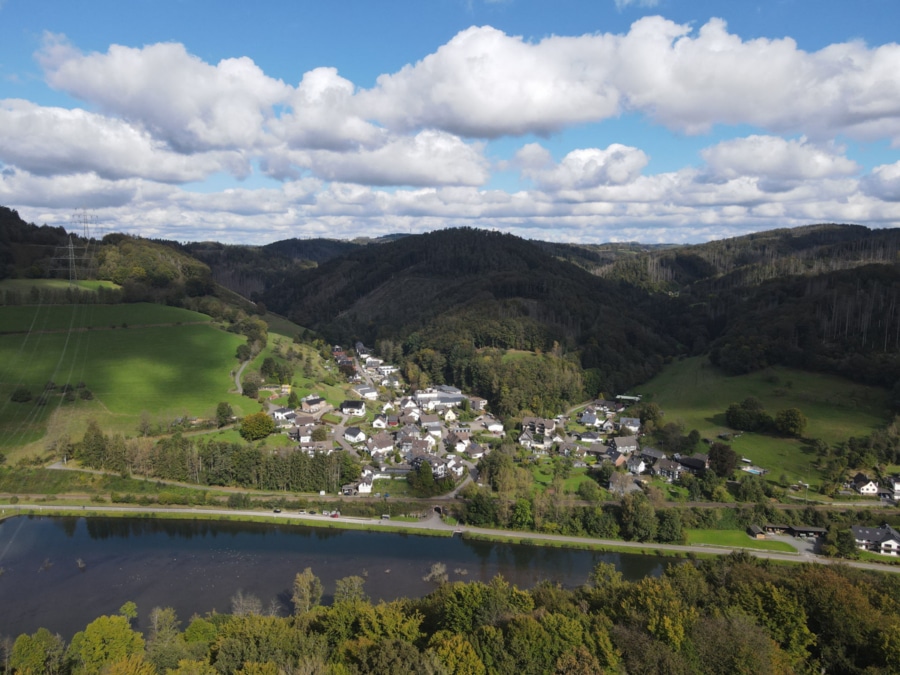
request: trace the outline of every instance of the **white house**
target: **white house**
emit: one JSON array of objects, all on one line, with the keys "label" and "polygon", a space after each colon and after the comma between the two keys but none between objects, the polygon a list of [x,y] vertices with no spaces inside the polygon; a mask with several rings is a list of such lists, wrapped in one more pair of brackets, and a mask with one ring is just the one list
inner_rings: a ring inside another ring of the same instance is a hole
[{"label": "white house", "polygon": [[637,434],[640,430],[640,420],[637,418],[633,418],[621,417],[619,423],[619,427],[621,431],[626,431],[630,434]]},{"label": "white house", "polygon": [[375,401],[378,396],[377,390],[372,387],[365,385],[354,387],[354,390],[362,399]]},{"label": "white house", "polygon": [[885,523],[882,527],[878,528],[851,526],[851,530],[858,548],[869,551],[886,555],[896,556],[900,555],[900,532]]},{"label": "white house", "polygon": [[633,474],[638,475],[642,473],[646,470],[646,465],[643,459],[637,455],[632,455],[626,462],[626,469]]},{"label": "white house", "polygon": [[345,400],[340,405],[340,409],[343,414],[359,417],[365,415],[366,408],[365,406],[365,402],[361,400]]},{"label": "white house", "polygon": [[351,426],[346,429],[344,433],[344,439],[351,443],[360,443],[366,441],[366,435],[359,427]]}]

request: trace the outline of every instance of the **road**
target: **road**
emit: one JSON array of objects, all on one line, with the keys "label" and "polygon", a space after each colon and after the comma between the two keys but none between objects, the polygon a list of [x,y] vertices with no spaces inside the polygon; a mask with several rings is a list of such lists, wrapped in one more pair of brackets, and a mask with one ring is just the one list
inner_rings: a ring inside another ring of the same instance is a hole
[{"label": "road", "polygon": [[251,360],[247,360],[242,362],[238,370],[233,372],[234,376],[235,387],[238,394],[243,394],[241,379],[242,374],[247,366],[248,366]]},{"label": "road", "polygon": [[[434,511],[428,517],[415,522],[387,521],[376,519],[340,516],[339,522],[371,527],[384,524],[394,528],[408,529],[414,531],[451,531],[462,534],[471,534],[508,539],[515,542],[525,540],[554,542],[582,546],[587,544],[625,549],[661,551],[686,555],[691,553],[725,555],[737,550],[744,551],[758,558],[784,562],[846,565],[851,567],[882,572],[900,573],[900,566],[825,558],[808,552],[786,553],[753,549],[700,545],[683,545],[637,542],[525,532],[498,530],[466,526],[456,526],[445,523]],[[207,515],[228,516],[232,521],[237,517],[251,517],[270,516],[273,522],[294,522],[300,524],[325,526],[336,521],[320,514],[312,515],[292,512],[268,513],[258,511],[211,508],[151,508],[135,506],[87,506],[77,507],[25,504],[0,506],[0,518],[22,513],[51,515],[55,512],[70,512],[79,510],[86,515],[91,512],[104,513],[117,513],[152,514],[161,512],[188,515]]]}]

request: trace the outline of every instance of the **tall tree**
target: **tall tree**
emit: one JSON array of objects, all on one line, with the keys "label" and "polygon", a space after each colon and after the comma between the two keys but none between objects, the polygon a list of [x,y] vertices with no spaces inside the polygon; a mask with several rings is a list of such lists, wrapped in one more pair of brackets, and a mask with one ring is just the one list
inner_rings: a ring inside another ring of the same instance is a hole
[{"label": "tall tree", "polygon": [[293,583],[292,601],[295,614],[301,615],[309,611],[315,607],[320,603],[323,592],[323,586],[320,579],[313,574],[312,569],[308,567],[302,572],[297,574]]}]

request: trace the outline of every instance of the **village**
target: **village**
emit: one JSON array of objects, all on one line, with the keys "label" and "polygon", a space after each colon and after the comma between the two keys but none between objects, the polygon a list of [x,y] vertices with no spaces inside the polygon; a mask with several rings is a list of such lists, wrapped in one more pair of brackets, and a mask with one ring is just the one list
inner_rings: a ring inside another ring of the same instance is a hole
[{"label": "village", "polygon": [[[525,415],[513,430],[487,411],[489,401],[444,384],[409,392],[399,374],[399,368],[378,358],[363,343],[356,343],[353,354],[336,344],[330,352],[336,366],[348,374],[351,396],[336,407],[314,393],[301,399],[299,408],[273,407],[270,412],[279,430],[295,442],[297,451],[329,454],[340,447],[358,460],[363,467],[359,479],[340,487],[342,496],[382,496],[375,489],[376,480],[401,480],[427,463],[434,479],[449,488],[448,496],[455,496],[470,481],[480,485],[478,462],[503,442],[515,442],[518,454],[536,462],[550,456],[564,458],[572,469],[589,469],[607,465],[609,479],[602,485],[614,498],[645,490],[653,480],[677,483],[685,474],[698,477],[711,470],[709,453],[667,453],[653,447],[651,437],[644,434],[640,418],[626,415],[630,407],[640,402],[640,397],[621,395],[614,400],[595,400],[571,410],[572,418],[562,415],[551,419]],[[900,555],[900,533],[887,524],[879,528],[856,526],[850,528],[858,549],[893,556]],[[859,472],[844,487],[841,494],[871,497],[885,503],[900,503],[900,477],[887,477],[880,483]],[[748,534],[755,538],[778,535],[815,539],[824,535],[824,528],[788,526],[762,522],[749,528]],[[737,471],[761,477],[768,472],[742,457]]]}]

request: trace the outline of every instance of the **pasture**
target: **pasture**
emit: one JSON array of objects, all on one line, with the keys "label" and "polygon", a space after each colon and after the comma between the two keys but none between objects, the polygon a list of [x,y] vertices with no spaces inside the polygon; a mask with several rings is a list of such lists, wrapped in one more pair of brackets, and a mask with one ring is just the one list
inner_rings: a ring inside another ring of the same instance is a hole
[{"label": "pasture", "polygon": [[[808,439],[820,439],[830,445],[844,441],[851,436],[863,436],[884,425],[888,419],[887,392],[836,377],[778,367],[769,368],[761,372],[738,376],[727,376],[710,364],[704,356],[674,361],[656,377],[636,390],[648,401],[656,402],[664,413],[663,423],[676,422],[683,424],[685,432],[696,428],[703,438],[714,439],[721,433],[734,433],[725,423],[725,411],[731,403],[738,403],[750,396],[757,397],[770,415],[791,407],[799,408],[809,420],[803,436]],[[729,441],[735,451],[770,472],[765,478],[777,482],[783,475],[790,481],[804,480],[817,488],[822,477],[812,465],[816,457],[814,450],[802,440],[757,433],[745,433]]]},{"label": "pasture", "polygon": [[686,533],[687,543],[694,545],[704,545],[732,547],[787,552],[794,553],[798,549],[785,542],[765,539],[759,540],[750,537],[746,532],[738,530],[690,529]]},{"label": "pasture", "polygon": [[70,281],[66,279],[5,279],[0,282],[0,291],[26,292],[30,293],[32,288],[64,291],[73,286],[79,290],[85,291],[96,291],[99,287],[111,290],[119,288],[117,284],[111,281],[101,280],[82,280]]},{"label": "pasture", "polygon": [[[143,417],[163,426],[181,416],[212,417],[219,401],[231,402],[237,416],[258,410],[258,404],[234,393],[230,371],[237,366],[234,354],[243,337],[216,329],[205,315],[175,308],[149,305],[0,307],[0,324],[7,330],[21,330],[24,324],[26,332],[0,335],[0,448],[41,450],[49,443],[66,435],[79,439],[89,418],[95,418],[106,432],[135,435]],[[94,394],[91,400],[66,401],[59,390],[48,392],[43,405],[37,403],[48,381],[60,385],[81,383]],[[19,386],[27,388],[35,398],[27,403],[11,402],[10,395]]]}]

